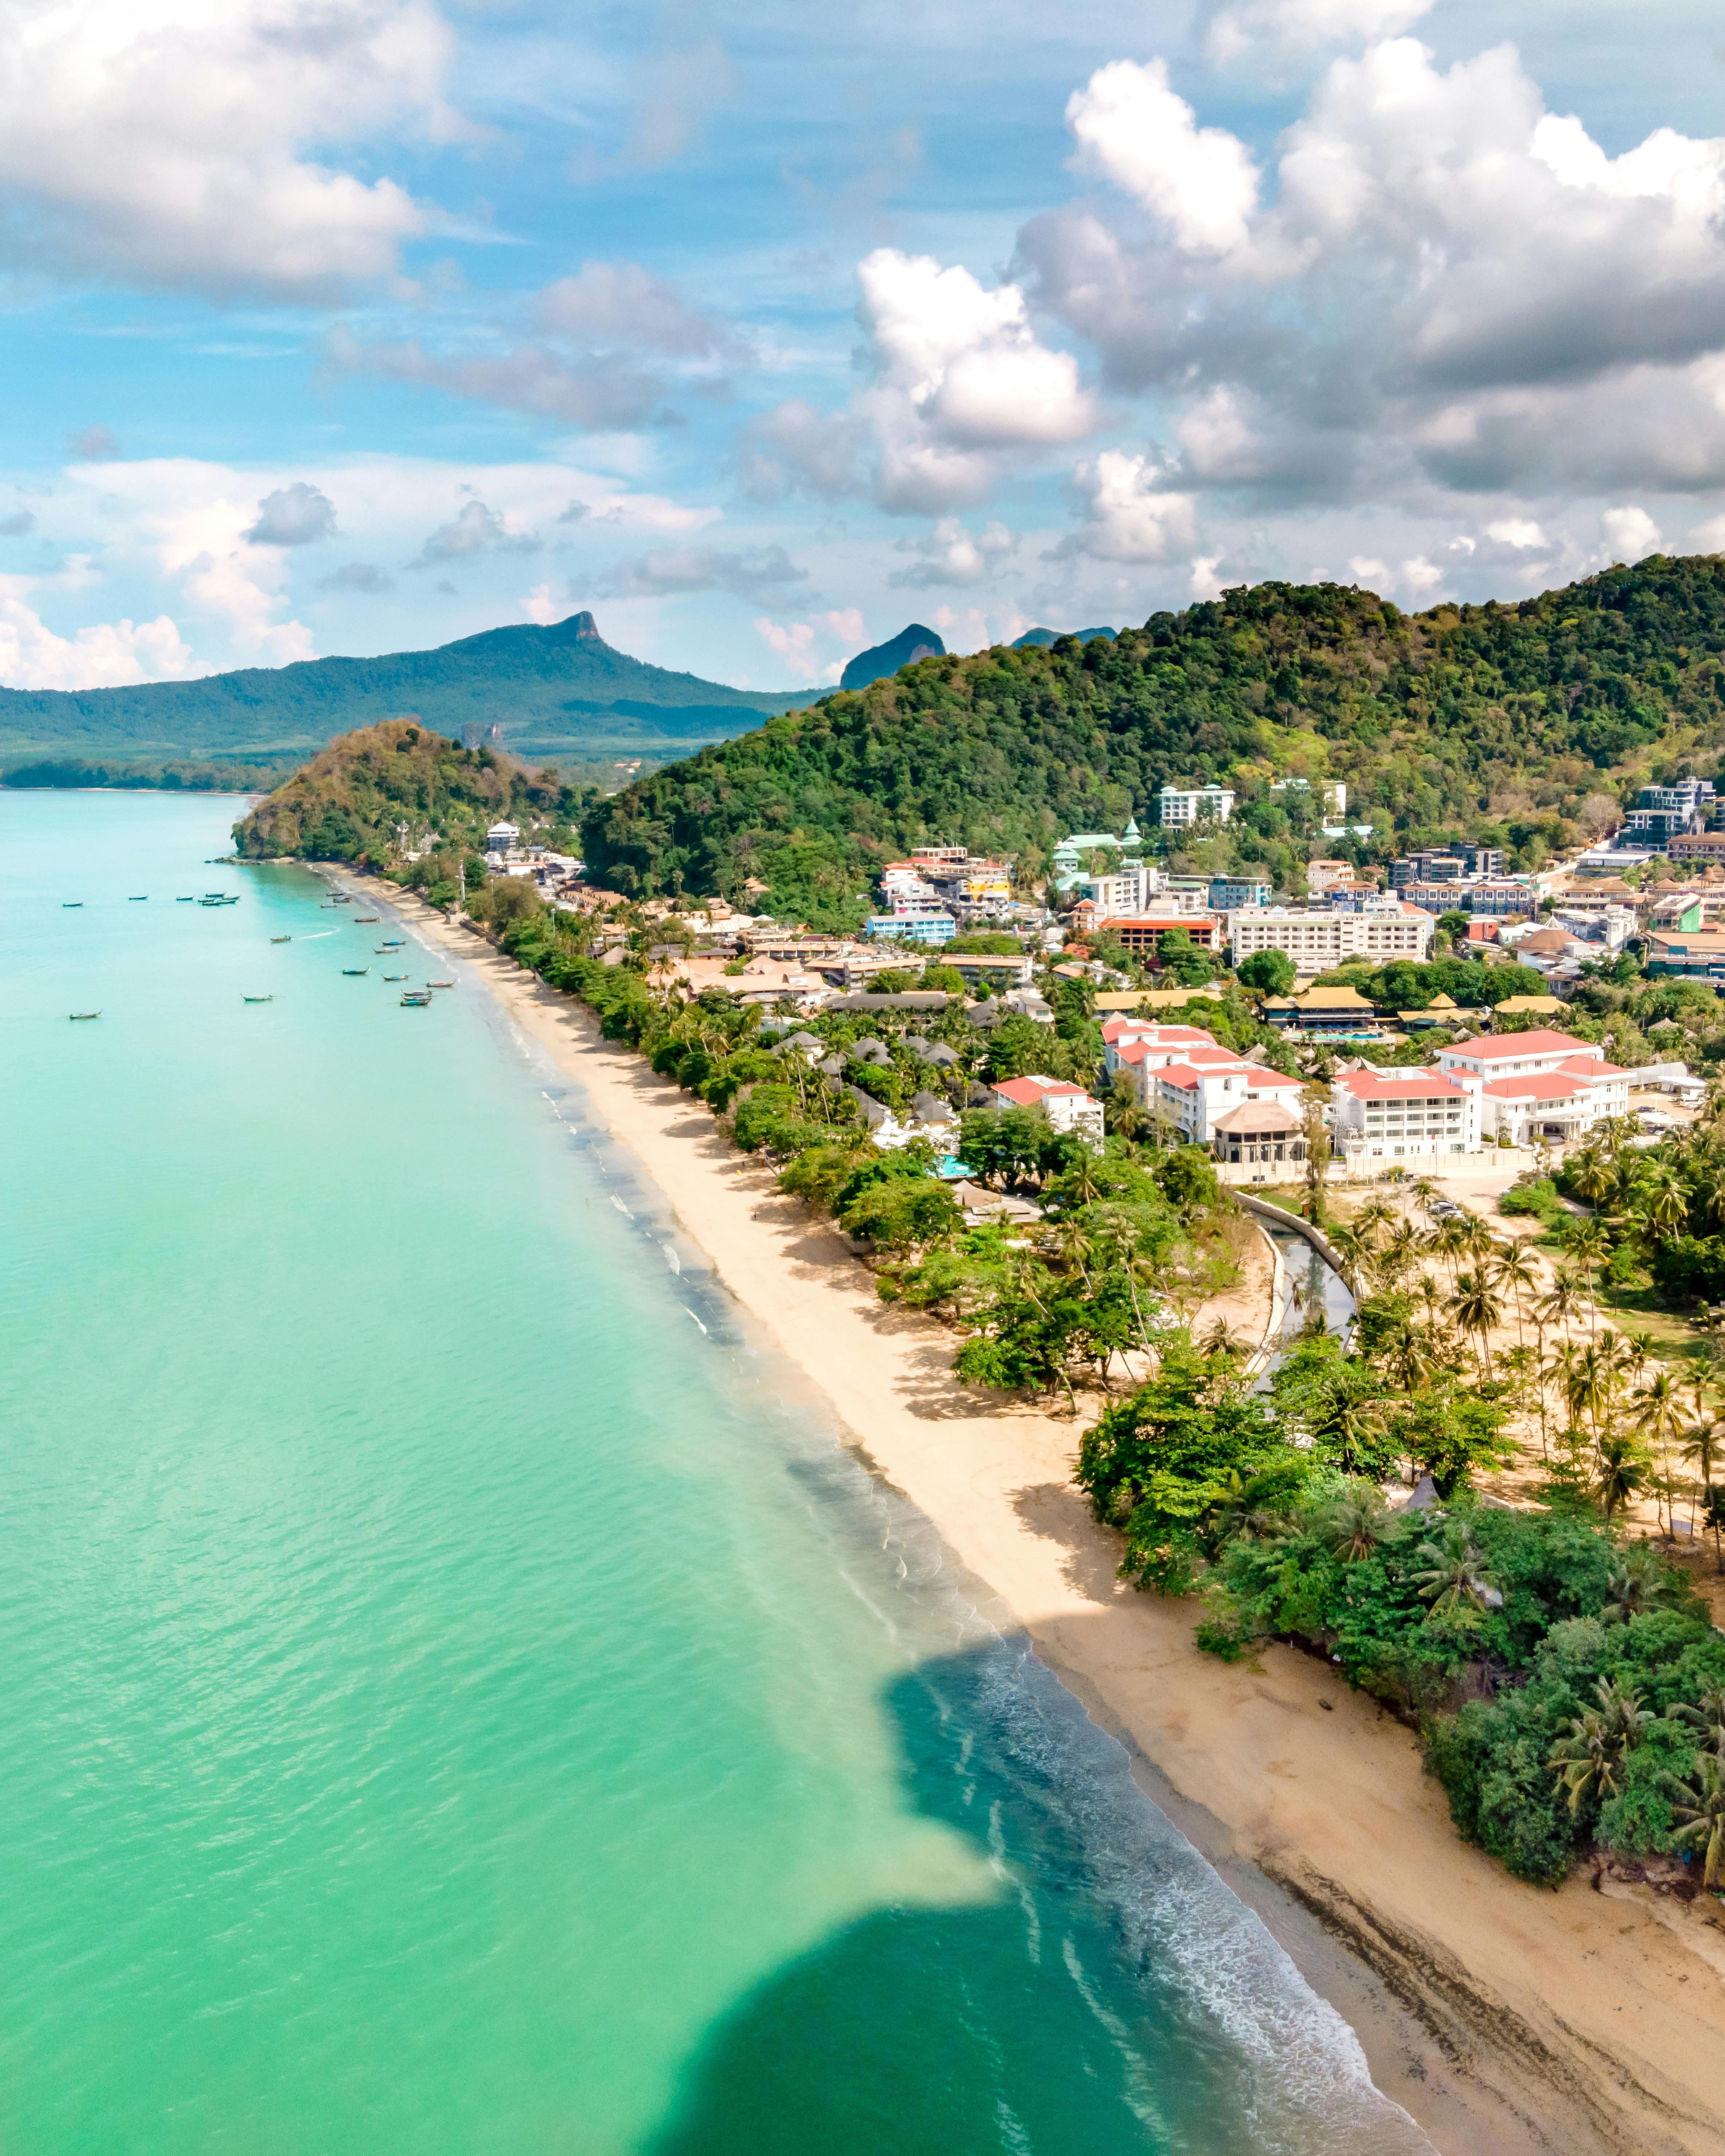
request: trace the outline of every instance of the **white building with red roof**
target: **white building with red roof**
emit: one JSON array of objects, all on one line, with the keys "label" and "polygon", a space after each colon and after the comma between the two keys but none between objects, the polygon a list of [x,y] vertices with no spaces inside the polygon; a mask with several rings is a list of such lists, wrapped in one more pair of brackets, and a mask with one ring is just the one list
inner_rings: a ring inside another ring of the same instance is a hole
[{"label": "white building with red roof", "polygon": [[1481,1145],[1481,1081],[1432,1067],[1409,1070],[1362,1070],[1340,1074],[1332,1083],[1332,1127],[1336,1141],[1347,1158],[1382,1159],[1428,1158],[1477,1152]]},{"label": "white building with red roof", "polygon": [[1029,1074],[1023,1077],[995,1082],[992,1088],[997,1108],[1041,1107],[1057,1133],[1073,1132],[1099,1150],[1104,1142],[1104,1112],[1102,1104],[1075,1083],[1055,1081],[1042,1074]]},{"label": "white building with red roof", "polygon": [[1486,1040],[1467,1040],[1436,1051],[1436,1062],[1451,1074],[1481,1087],[1482,1134],[1488,1141],[1502,1137],[1517,1145],[1566,1141],[1580,1136],[1600,1121],[1629,1113],[1629,1072],[1608,1062],[1601,1047],[1558,1031],[1543,1029]]}]

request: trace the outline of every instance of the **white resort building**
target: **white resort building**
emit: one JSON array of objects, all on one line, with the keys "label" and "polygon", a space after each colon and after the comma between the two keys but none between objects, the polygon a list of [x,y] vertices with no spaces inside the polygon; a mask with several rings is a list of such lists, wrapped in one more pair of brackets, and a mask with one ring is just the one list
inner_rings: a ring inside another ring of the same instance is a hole
[{"label": "white resort building", "polygon": [[1033,1073],[1024,1077],[996,1082],[992,1088],[997,1108],[1042,1107],[1056,1133],[1075,1132],[1100,1152],[1104,1142],[1104,1106],[1079,1085]]},{"label": "white resort building", "polygon": [[1398,957],[1424,961],[1436,924],[1430,913],[1387,898],[1358,911],[1336,908],[1242,907],[1230,916],[1230,956],[1235,967],[1260,951],[1276,950],[1287,955],[1301,974],[1312,975],[1336,968],[1349,957],[1363,956],[1380,964]]}]

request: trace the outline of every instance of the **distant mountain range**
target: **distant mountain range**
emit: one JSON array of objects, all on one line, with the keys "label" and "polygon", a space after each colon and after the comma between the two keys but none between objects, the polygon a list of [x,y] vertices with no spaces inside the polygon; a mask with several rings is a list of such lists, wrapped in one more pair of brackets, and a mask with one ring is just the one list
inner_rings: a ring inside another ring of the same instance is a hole
[{"label": "distant mountain range", "polygon": [[1032,648],[1050,649],[1064,636],[1069,634],[1081,644],[1097,639],[1114,640],[1118,632],[1111,628],[1092,628],[1074,632],[1055,632],[1039,626],[1026,632],[1014,641],[1011,648],[1019,649]]},{"label": "distant mountain range", "polygon": [[925,657],[946,655],[946,646],[938,634],[923,625],[912,623],[896,637],[856,655],[844,669],[839,686],[844,690],[857,690],[890,675]]},{"label": "distant mountain range", "polygon": [[501,747],[530,761],[561,762],[637,757],[658,761],[749,729],[769,716],[813,702],[819,690],[752,693],[644,663],[612,648],[588,611],[548,627],[511,624],[429,650],[366,658],[331,657],[274,669],[249,669],[193,680],[69,692],[0,690],[0,770],[29,765],[73,773],[96,763],[114,772],[182,765],[282,767],[310,756],[339,733],[409,712],[449,737],[498,727]]}]

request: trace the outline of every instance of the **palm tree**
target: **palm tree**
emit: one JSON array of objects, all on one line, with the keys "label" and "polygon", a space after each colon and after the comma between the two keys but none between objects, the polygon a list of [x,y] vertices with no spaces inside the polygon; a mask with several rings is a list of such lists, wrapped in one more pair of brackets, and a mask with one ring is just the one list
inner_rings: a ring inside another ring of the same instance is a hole
[{"label": "palm tree", "polygon": [[1250,1342],[1236,1333],[1224,1318],[1218,1317],[1209,1327],[1198,1343],[1202,1353],[1207,1356],[1240,1358],[1250,1353]]},{"label": "palm tree", "polygon": [[1394,1209],[1382,1196],[1374,1196],[1361,1207],[1354,1217],[1353,1225],[1370,1245],[1374,1243],[1378,1234],[1389,1227],[1397,1217]]},{"label": "palm tree", "polygon": [[1603,1507],[1604,1519],[1608,1526],[1619,1507],[1625,1505],[1646,1486],[1647,1462],[1645,1455],[1630,1439],[1615,1431],[1595,1443],[1600,1468],[1596,1489]]},{"label": "palm tree", "polygon": [[1568,1732],[1553,1744],[1548,1763],[1568,1793],[1570,1810],[1576,1813],[1589,1794],[1603,1799],[1618,1793],[1620,1775],[1625,1756],[1640,1741],[1647,1717],[1632,1686],[1602,1679],[1595,1685],[1599,1707],[1588,1708],[1569,1722]]},{"label": "palm tree", "polygon": [[1330,1553],[1344,1564],[1354,1563],[1373,1556],[1388,1532],[1389,1517],[1380,1491],[1370,1483],[1356,1481],[1320,1516],[1316,1530],[1319,1539]]},{"label": "palm tree", "polygon": [[1378,1357],[1401,1389],[1411,1394],[1430,1384],[1440,1367],[1440,1358],[1434,1350],[1434,1336],[1430,1327],[1420,1327],[1405,1321],[1396,1325],[1386,1337]]},{"label": "palm tree", "polygon": [[1371,1244],[1357,1223],[1336,1226],[1327,1230],[1328,1240],[1340,1262],[1337,1270],[1350,1292],[1358,1296],[1363,1268],[1370,1260]]},{"label": "palm tree", "polygon": [[1430,1603],[1431,1617],[1460,1617],[1477,1614],[1500,1599],[1486,1569],[1485,1561],[1464,1522],[1450,1521],[1445,1524],[1442,1539],[1422,1541],[1414,1553],[1418,1568],[1412,1576],[1422,1599]]},{"label": "palm tree", "polygon": [[1678,1592],[1669,1572],[1646,1543],[1633,1545],[1614,1565],[1609,1578],[1600,1621],[1608,1624],[1624,1623],[1653,1609],[1670,1606]]},{"label": "palm tree", "polygon": [[1393,1286],[1411,1266],[1419,1250],[1420,1235],[1409,1220],[1403,1219],[1397,1222],[1386,1236],[1376,1259],[1374,1270],[1385,1284]]},{"label": "palm tree", "polygon": [[1326,1440],[1344,1474],[1358,1475],[1370,1457],[1374,1443],[1383,1437],[1384,1426],[1383,1409],[1377,1402],[1332,1395],[1313,1424],[1313,1439]]},{"label": "palm tree", "polygon": [[1700,1727],[1707,1748],[1717,1751],[1725,1748],[1725,1681],[1715,1680],[1702,1689],[1695,1702],[1674,1705],[1669,1711],[1671,1715]]},{"label": "palm tree", "polygon": [[1467,1231],[1463,1219],[1458,1215],[1451,1215],[1440,1221],[1428,1237],[1428,1247],[1433,1254],[1449,1263],[1453,1274],[1468,1245]]},{"label": "palm tree", "polygon": [[[1702,1389],[1697,1384],[1694,1389],[1694,1399],[1701,1419],[1686,1432],[1680,1450],[1681,1456],[1697,1469],[1700,1486],[1704,1491],[1712,1484],[1714,1469],[1720,1458],[1722,1441],[1725,1441],[1725,1424],[1717,1420],[1705,1406]],[[1691,1525],[1692,1532],[1695,1522],[1693,1496],[1692,1492]]]},{"label": "palm tree", "polygon": [[1430,1212],[1432,1202],[1438,1194],[1437,1185],[1430,1177],[1422,1176],[1414,1179],[1410,1188],[1411,1194],[1422,1209]]},{"label": "palm tree", "polygon": [[1492,1281],[1482,1267],[1476,1271],[1457,1273],[1455,1290],[1448,1306],[1461,1331],[1479,1341],[1485,1377],[1489,1382],[1492,1374],[1489,1335],[1502,1323],[1502,1311]]},{"label": "palm tree", "polygon": [[1556,1270],[1553,1286],[1538,1309],[1542,1322],[1561,1326],[1567,1335],[1574,1318],[1587,1306],[1584,1286],[1574,1271],[1560,1268]]},{"label": "palm tree", "polygon": [[[1658,1373],[1642,1385],[1632,1397],[1630,1405],[1635,1410],[1633,1428],[1653,1446],[1656,1457],[1663,1463],[1667,1448],[1680,1418],[1680,1383],[1667,1368],[1661,1368]],[[1671,1491],[1668,1476],[1661,1484],[1666,1510],[1666,1532],[1670,1532]]]},{"label": "palm tree", "polygon": [[1704,1493],[1702,1526],[1714,1533],[1716,1549],[1716,1570],[1725,1574],[1725,1548],[1722,1548],[1722,1534],[1725,1534],[1725,1486],[1709,1485]]},{"label": "palm tree", "polygon": [[1672,1774],[1664,1778],[1676,1819],[1681,1823],[1672,1837],[1675,1845],[1704,1850],[1704,1887],[1710,1892],[1717,1891],[1725,1879],[1725,1756],[1712,1751],[1699,1755],[1693,1780],[1686,1783]]},{"label": "palm tree", "polygon": [[1645,1216],[1657,1235],[1672,1235],[1681,1228],[1688,1217],[1689,1196],[1682,1175],[1672,1163],[1656,1163],[1645,1178],[1641,1197]]},{"label": "palm tree", "polygon": [[1522,1313],[1524,1296],[1529,1295],[1539,1286],[1539,1275],[1523,1246],[1517,1241],[1506,1246],[1498,1259],[1492,1277],[1492,1286],[1500,1291],[1507,1288],[1514,1300],[1518,1342],[1523,1337]]}]

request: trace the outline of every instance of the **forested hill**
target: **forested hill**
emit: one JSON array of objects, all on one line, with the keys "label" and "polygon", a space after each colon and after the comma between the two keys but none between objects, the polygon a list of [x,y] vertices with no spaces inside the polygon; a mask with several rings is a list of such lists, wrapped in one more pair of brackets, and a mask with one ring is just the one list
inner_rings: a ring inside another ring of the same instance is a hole
[{"label": "forested hill", "polygon": [[505,749],[533,759],[685,751],[692,743],[729,734],[807,699],[808,693],[754,694],[648,665],[609,646],[587,611],[549,627],[516,624],[427,650],[365,658],[331,657],[275,669],[250,669],[193,680],[69,692],[0,690],[0,762],[11,766],[31,758],[130,760],[279,758],[285,752],[311,752],[338,734],[390,717],[414,714],[435,731],[457,737],[466,725],[500,726]]},{"label": "forested hill", "polygon": [[558,844],[573,842],[572,819],[578,815],[588,795],[557,783],[552,773],[536,777],[485,747],[469,751],[433,731],[405,721],[392,721],[338,737],[262,802],[234,829],[237,850],[245,858],[299,857],[341,860],[381,867],[399,855],[403,825],[410,843],[455,863],[468,855],[483,855],[485,834],[491,823],[506,818]]},{"label": "forested hill", "polygon": [[1222,849],[1281,866],[1290,819],[1269,784],[1286,773],[1347,783],[1349,819],[1378,826],[1378,852],[1455,831],[1495,828],[1524,858],[1570,836],[1651,767],[1695,756],[1711,772],[1725,730],[1725,557],[1651,559],[1524,602],[1437,608],[1412,616],[1357,588],[1264,583],[1101,640],[929,659],[854,694],[840,693],[649,775],[593,809],[583,828],[585,855],[595,880],[628,892],[737,891],[751,875],[768,884],[774,906],[829,916],[850,909],[873,865],[924,839],[1028,853],[1074,829],[1120,829],[1130,813],[1147,826],[1162,784],[1200,779],[1234,783],[1245,813]]}]

